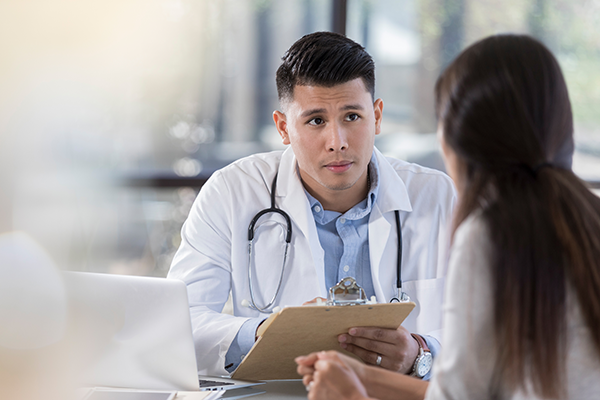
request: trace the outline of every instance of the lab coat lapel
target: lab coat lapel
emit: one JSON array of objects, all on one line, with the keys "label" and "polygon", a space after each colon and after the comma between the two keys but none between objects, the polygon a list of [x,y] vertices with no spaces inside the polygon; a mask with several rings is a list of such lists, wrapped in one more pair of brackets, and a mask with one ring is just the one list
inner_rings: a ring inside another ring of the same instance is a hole
[{"label": "lab coat lapel", "polygon": [[282,155],[280,166],[279,165],[278,186],[276,192],[277,200],[281,208],[289,214],[293,224],[293,228],[298,228],[294,230],[292,236],[297,235],[302,236],[308,240],[315,269],[321,295],[326,297],[327,291],[324,278],[324,252],[320,244],[316,226],[304,188],[296,171],[296,158],[290,146]]},{"label": "lab coat lapel", "polygon": [[379,190],[376,202],[373,206],[369,220],[369,245],[372,279],[375,292],[378,302],[387,302],[394,289],[396,280],[397,246],[398,242],[397,238],[395,216],[394,210],[400,210],[401,221],[403,212],[411,212],[412,208],[405,184],[388,161],[378,150],[374,149],[379,168]]},{"label": "lab coat lapel", "polygon": [[380,281],[380,265],[385,249],[390,241],[392,224],[384,216],[377,204],[373,206],[369,220],[368,235],[369,233],[369,246],[372,280],[374,289],[378,302],[382,302],[386,297]]}]

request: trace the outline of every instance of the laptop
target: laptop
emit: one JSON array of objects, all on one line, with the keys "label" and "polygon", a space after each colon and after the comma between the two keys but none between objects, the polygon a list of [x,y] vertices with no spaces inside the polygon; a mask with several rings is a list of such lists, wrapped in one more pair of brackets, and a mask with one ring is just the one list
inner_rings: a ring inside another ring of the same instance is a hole
[{"label": "laptop", "polygon": [[202,377],[203,382],[199,382],[189,310],[186,286],[182,281],[162,278],[76,272],[64,272],[64,280],[70,302],[70,310],[73,317],[78,356],[82,361],[81,376],[81,386],[93,386],[187,391],[210,390],[225,390],[257,385],[265,382],[246,381],[217,377]]}]

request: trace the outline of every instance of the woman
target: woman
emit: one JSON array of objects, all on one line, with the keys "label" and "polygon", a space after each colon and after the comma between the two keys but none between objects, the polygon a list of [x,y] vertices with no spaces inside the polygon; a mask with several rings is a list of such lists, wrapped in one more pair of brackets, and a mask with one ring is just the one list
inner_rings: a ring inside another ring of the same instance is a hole
[{"label": "woman", "polygon": [[469,47],[443,72],[436,85],[436,110],[439,122],[439,134],[447,170],[456,183],[460,198],[455,215],[452,250],[446,289],[444,347],[434,365],[434,375],[430,383],[365,365],[335,352],[317,353],[297,359],[299,373],[310,388],[309,399],[419,398],[436,399],[505,399],[538,398],[590,399],[600,397],[600,202],[571,171],[573,144],[572,114],[565,81],[556,60],[544,45],[527,36],[501,35],[487,38]]}]

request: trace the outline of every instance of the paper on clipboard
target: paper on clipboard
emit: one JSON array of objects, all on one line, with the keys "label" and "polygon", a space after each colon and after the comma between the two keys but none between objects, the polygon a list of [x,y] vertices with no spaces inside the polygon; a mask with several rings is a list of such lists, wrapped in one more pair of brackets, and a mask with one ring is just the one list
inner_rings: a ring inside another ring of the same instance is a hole
[{"label": "paper on clipboard", "polygon": [[412,302],[395,302],[397,303],[373,304],[346,306],[308,306],[288,307],[283,309],[263,323],[266,329],[261,329],[262,334],[231,377],[238,379],[263,380],[296,379],[300,378],[296,371],[295,357],[317,351],[328,350],[337,350],[352,356],[352,354],[343,350],[339,345],[337,338],[339,334],[346,333],[352,327],[369,326],[393,329],[398,328],[416,305]]}]

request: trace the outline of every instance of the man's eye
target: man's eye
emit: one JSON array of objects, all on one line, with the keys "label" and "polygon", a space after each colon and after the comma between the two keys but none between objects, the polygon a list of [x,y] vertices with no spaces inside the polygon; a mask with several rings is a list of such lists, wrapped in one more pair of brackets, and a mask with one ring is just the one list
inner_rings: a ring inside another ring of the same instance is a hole
[{"label": "man's eye", "polygon": [[355,121],[359,119],[359,115],[354,113],[353,114],[349,114],[346,118],[346,120],[351,121]]},{"label": "man's eye", "polygon": [[308,124],[316,126],[324,123],[323,119],[319,118],[314,118],[308,122],[310,123]]}]

